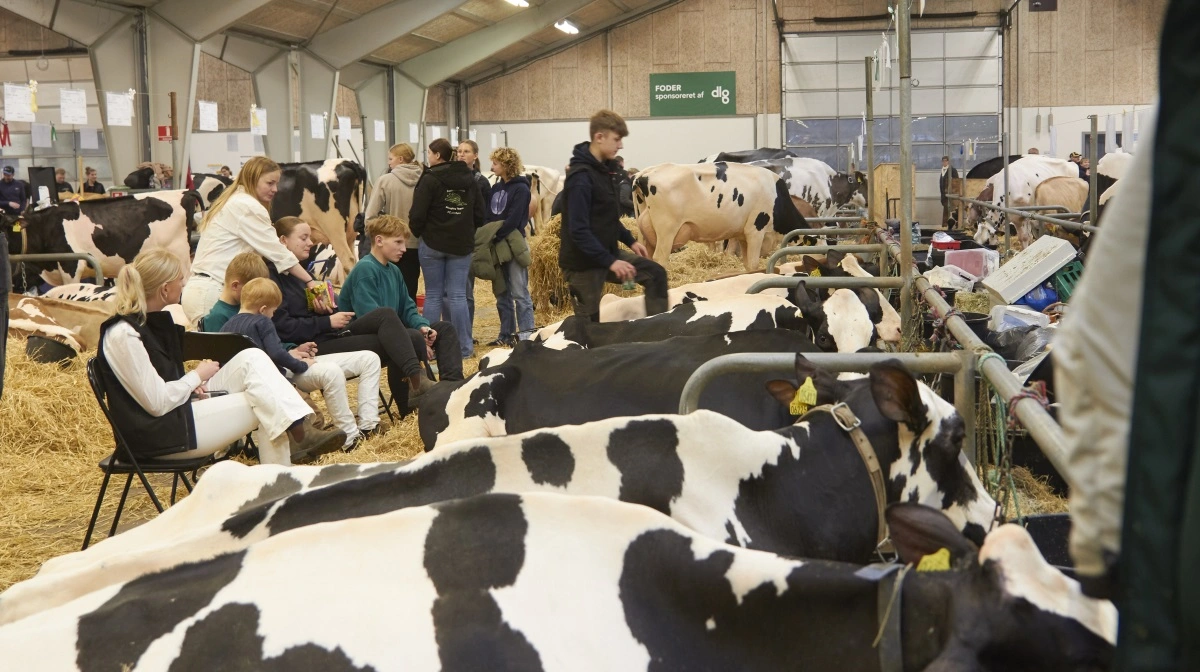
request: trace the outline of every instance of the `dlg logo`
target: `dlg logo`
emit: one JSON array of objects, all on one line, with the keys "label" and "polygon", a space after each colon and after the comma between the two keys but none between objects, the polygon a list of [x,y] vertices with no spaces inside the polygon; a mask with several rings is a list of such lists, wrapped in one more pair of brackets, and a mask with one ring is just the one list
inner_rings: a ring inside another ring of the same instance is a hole
[{"label": "dlg logo", "polygon": [[720,98],[723,104],[729,104],[730,90],[726,89],[719,85],[711,92],[712,98]]}]

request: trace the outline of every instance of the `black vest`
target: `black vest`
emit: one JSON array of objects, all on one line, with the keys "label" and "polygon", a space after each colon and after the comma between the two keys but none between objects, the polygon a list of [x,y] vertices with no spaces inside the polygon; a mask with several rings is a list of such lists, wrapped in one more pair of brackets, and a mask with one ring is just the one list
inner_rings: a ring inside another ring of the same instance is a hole
[{"label": "black vest", "polygon": [[570,237],[567,224],[570,213],[570,191],[579,181],[570,179],[579,172],[589,171],[592,184],[592,199],[589,221],[590,229],[602,245],[614,256],[618,256],[621,229],[619,191],[621,177],[619,172],[611,172],[597,163],[582,162],[571,165],[564,182],[566,195],[563,205],[559,266],[565,270],[582,271],[598,267],[581,252]]},{"label": "black vest", "polygon": [[116,315],[101,325],[97,361],[98,369],[107,393],[107,400],[112,421],[136,456],[153,458],[194,449],[196,445],[195,427],[189,401],[159,417],[152,416],[127,392],[103,356],[106,335],[109,328],[124,320],[139,333],[154,370],[166,382],[178,380],[185,375],[182,357],[182,339],[183,327],[175,325],[168,312],[158,311],[148,313],[145,325],[139,324],[132,316]]}]

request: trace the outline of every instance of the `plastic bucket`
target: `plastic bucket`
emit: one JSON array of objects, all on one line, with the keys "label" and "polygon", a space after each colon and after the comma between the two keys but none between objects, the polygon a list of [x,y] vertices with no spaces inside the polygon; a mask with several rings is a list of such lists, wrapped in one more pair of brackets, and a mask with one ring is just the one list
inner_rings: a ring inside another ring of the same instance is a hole
[{"label": "plastic bucket", "polygon": [[[964,312],[960,314],[968,326],[981,340],[985,340],[988,332],[987,325],[989,319],[989,315],[976,313]],[[933,335],[935,318],[931,315],[926,315],[924,319],[924,337],[929,340]]]}]

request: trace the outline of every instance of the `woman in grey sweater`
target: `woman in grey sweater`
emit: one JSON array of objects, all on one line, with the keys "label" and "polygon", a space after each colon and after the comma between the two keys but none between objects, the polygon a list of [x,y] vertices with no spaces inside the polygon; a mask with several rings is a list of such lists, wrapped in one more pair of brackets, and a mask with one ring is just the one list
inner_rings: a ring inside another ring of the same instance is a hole
[{"label": "woman in grey sweater", "polygon": [[[422,173],[422,166],[415,161],[415,153],[412,147],[405,143],[393,145],[389,150],[388,161],[390,172],[380,177],[365,209],[365,219],[369,220],[380,214],[385,214],[399,217],[407,223],[413,199],[414,189]],[[419,240],[411,234],[405,245],[414,253],[402,257],[398,264],[410,296],[416,297],[421,268],[418,256],[416,252]]]}]

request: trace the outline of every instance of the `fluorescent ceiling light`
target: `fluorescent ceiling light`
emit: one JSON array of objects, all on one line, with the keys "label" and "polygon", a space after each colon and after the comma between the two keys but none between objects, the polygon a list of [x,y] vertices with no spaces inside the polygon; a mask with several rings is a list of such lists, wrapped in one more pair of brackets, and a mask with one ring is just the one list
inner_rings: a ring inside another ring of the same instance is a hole
[{"label": "fluorescent ceiling light", "polygon": [[527,0],[507,0],[508,3],[517,7],[526,8],[529,6]]},{"label": "fluorescent ceiling light", "polygon": [[568,34],[576,34],[580,31],[578,28],[567,20],[563,20],[553,25],[559,30]]}]

